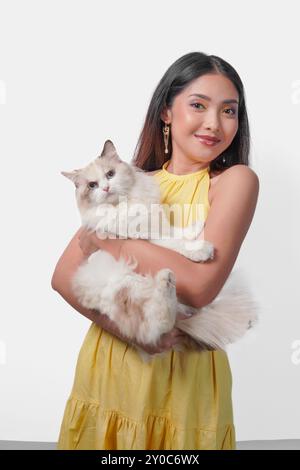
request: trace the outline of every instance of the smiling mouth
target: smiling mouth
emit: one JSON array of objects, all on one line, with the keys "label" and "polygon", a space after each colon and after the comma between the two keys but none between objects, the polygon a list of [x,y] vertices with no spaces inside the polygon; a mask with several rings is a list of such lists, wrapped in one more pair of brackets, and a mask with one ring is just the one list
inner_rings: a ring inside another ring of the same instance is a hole
[{"label": "smiling mouth", "polygon": [[195,138],[197,139],[199,143],[209,146],[214,146],[220,143],[220,140],[216,141],[211,140],[203,138],[199,136],[197,136],[195,134]]}]

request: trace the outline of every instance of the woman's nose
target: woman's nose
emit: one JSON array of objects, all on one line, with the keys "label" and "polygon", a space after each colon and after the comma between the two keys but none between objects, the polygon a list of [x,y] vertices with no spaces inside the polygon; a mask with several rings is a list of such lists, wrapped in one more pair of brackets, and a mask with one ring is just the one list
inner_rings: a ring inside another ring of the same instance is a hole
[{"label": "woman's nose", "polygon": [[204,127],[213,131],[213,132],[217,132],[220,128],[220,124],[219,119],[217,114],[212,112],[212,113],[207,114],[205,118]]}]

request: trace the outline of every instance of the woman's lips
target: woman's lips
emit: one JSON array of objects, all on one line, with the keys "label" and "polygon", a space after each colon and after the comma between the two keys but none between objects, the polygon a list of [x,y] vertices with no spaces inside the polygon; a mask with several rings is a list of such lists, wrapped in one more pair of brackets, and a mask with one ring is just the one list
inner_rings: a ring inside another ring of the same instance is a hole
[{"label": "woman's lips", "polygon": [[209,140],[195,135],[195,138],[201,143],[208,146],[212,146],[216,145],[221,141],[214,142],[216,141]]}]

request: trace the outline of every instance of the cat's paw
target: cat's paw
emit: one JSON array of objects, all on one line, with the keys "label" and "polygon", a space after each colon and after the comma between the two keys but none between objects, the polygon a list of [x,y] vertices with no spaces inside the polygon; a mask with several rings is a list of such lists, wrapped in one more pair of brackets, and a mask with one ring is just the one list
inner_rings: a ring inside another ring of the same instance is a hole
[{"label": "cat's paw", "polygon": [[198,238],[202,231],[204,226],[204,222],[202,221],[198,221],[186,227],[184,227],[183,232],[183,238],[187,240],[195,240]]},{"label": "cat's paw", "polygon": [[205,240],[193,240],[191,241],[187,241],[184,243],[185,249],[183,254],[188,258],[193,261],[198,262],[202,261],[206,261],[209,259],[213,259],[214,255],[214,249],[213,244]]},{"label": "cat's paw", "polygon": [[166,268],[159,271],[156,276],[157,281],[159,281],[160,286],[168,288],[176,286],[176,279],[174,274],[171,270]]}]

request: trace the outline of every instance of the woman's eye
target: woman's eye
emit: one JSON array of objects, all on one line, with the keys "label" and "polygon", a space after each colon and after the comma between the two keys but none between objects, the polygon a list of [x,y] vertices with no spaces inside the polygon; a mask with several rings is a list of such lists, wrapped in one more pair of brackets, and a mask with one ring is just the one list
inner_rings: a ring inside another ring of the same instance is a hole
[{"label": "woman's eye", "polygon": [[191,105],[192,107],[196,107],[196,109],[200,109],[196,106],[201,106],[205,107],[200,103],[192,103]]},{"label": "woman's eye", "polygon": [[114,176],[115,172],[114,170],[109,170],[111,171],[108,171],[106,175],[108,179],[109,178],[112,178]]},{"label": "woman's eye", "polygon": [[[236,114],[236,110],[233,108],[226,108],[225,110],[225,114],[230,114],[228,115],[235,116]],[[196,109],[200,109],[202,108],[198,108],[202,106],[205,109],[204,105],[200,103],[193,103],[190,105]]]},{"label": "woman's eye", "polygon": [[98,183],[94,181],[92,181],[88,183],[88,187],[91,189],[97,188],[98,187]]},{"label": "woman's eye", "polygon": [[236,115],[236,110],[233,108],[228,108],[224,110],[226,111],[230,111],[233,113],[227,113],[225,114],[229,114],[233,116]]}]

